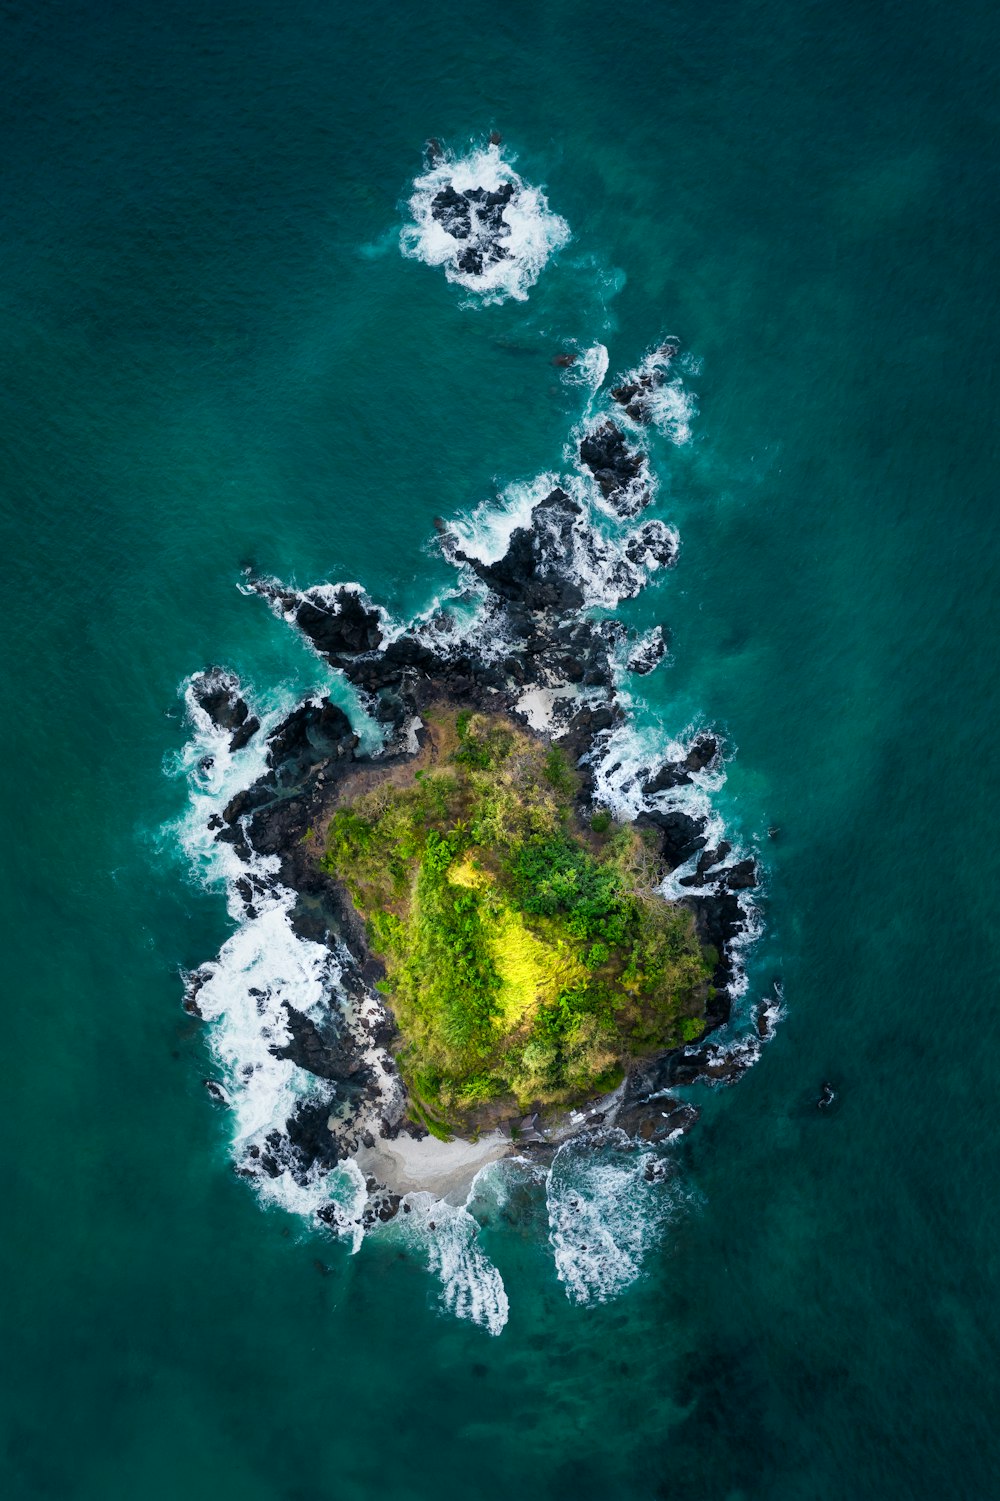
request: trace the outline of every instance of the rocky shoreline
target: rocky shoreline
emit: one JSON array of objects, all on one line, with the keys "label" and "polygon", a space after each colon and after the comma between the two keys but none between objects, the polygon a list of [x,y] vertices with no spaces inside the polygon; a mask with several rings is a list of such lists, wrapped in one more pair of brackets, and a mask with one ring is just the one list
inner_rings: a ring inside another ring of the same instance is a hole
[{"label": "rocky shoreline", "polygon": [[[663,626],[637,641],[618,620],[588,614],[588,578],[601,577],[614,598],[630,597],[642,587],[648,570],[676,562],[676,537],[661,521],[648,521],[610,544],[590,523],[580,502],[561,484],[539,497],[526,521],[512,530],[502,557],[484,562],[443,522],[436,522],[442,552],[481,596],[475,632],[465,632],[447,612],[400,631],[357,585],[325,585],[300,591],[263,578],[246,582],[358,691],[365,709],[383,729],[386,743],[377,755],[366,754],[347,714],[327,697],[300,703],[266,738],[266,771],[213,818],[214,833],[243,863],[234,887],[249,919],[280,889],[290,894],[287,917],[298,938],[327,950],[332,977],[327,1006],[307,1014],[281,1001],[283,1023],[270,1055],[293,1062],[315,1081],[283,1125],[247,1145],[237,1170],[254,1179],[288,1174],[304,1184],[349,1159],[362,1163],[367,1197],[362,1218],[369,1225],[407,1208],[400,1186],[414,1178],[372,1169],[386,1163],[401,1132],[418,1142],[427,1132],[406,1119],[406,1097],[392,1058],[394,1020],[374,988],[382,973],[347,897],[316,859],[315,835],[328,819],[346,779],[365,769],[407,764],[424,742],[423,710],[440,703],[514,716],[542,736],[556,739],[581,772],[580,815],[590,817],[611,740],[626,720],[615,686],[623,663],[631,672],[652,672],[667,648]],[[716,768],[724,752],[719,736],[702,732],[677,756],[644,772],[636,824],[655,831],[659,865],[694,915],[698,937],[717,952],[708,1030],[714,1033],[729,1020],[741,944],[750,930],[749,892],[759,883],[755,860],[710,837],[709,821],[677,806],[676,794]],[[546,1155],[570,1135],[619,1129],[638,1142],[656,1144],[690,1128],[699,1111],[669,1091],[694,1082],[727,1083],[746,1070],[773,1022],[768,1006],[760,1007],[755,1033],[728,1047],[712,1040],[673,1050],[632,1072],[613,1096],[554,1120],[527,1117],[503,1125],[511,1152]],[[592,423],[579,440],[579,463],[618,522],[632,521],[651,499],[647,455],[623,426],[608,416]],[[190,696],[200,713],[239,750],[263,733],[234,676],[215,667],[193,679]],[[637,422],[673,351],[665,347],[650,369],[612,394]],[[185,1006],[200,1015],[199,993],[213,973],[211,964],[190,975]]]}]

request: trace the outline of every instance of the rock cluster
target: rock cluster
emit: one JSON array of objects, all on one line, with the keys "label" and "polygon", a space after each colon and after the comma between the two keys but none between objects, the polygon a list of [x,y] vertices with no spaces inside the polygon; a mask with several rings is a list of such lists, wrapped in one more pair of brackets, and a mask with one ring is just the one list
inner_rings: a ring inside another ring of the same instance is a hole
[{"label": "rock cluster", "polygon": [[515,185],[508,179],[492,192],[478,186],[460,193],[452,184],[447,184],[434,196],[431,206],[432,216],[451,237],[462,244],[455,261],[458,270],[472,276],[481,275],[486,267],[508,257],[510,252],[505,242],[510,236],[510,228],[504,217],[504,210],[514,197]]},{"label": "rock cluster", "polygon": [[249,707],[241,695],[238,679],[231,673],[217,666],[195,675],[192,684],[192,693],[195,701],[217,728],[232,731],[229,748],[232,753],[243,748],[260,728],[260,719],[250,714]]}]

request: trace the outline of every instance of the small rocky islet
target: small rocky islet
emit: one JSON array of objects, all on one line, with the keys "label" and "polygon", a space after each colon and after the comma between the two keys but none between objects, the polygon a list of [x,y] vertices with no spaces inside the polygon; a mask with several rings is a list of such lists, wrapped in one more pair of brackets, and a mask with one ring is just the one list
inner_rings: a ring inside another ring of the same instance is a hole
[{"label": "small rocky islet", "polygon": [[[401,630],[355,584],[293,589],[269,578],[247,582],[352,685],[385,739],[376,753],[366,752],[346,711],[325,696],[299,704],[266,738],[266,771],[213,818],[215,836],[243,861],[235,887],[248,918],[279,889],[292,894],[287,918],[299,938],[328,949],[335,981],[320,1015],[282,1002],[283,1026],[269,1051],[296,1064],[314,1081],[283,1123],[245,1145],[237,1169],[250,1177],[283,1175],[305,1183],[352,1157],[366,1169],[366,1224],[393,1217],[401,1206],[400,1184],[378,1178],[378,1149],[399,1139],[497,1137],[506,1151],[550,1152],[570,1135],[613,1130],[646,1146],[665,1141],[697,1120],[698,1109],[669,1091],[698,1079],[727,1082],[747,1068],[770,1025],[764,1006],[750,1035],[725,1047],[710,1037],[728,1018],[758,870],[675,796],[721,763],[722,741],[706,731],[640,777],[641,812],[619,819],[600,801],[599,770],[627,719],[615,686],[621,671],[652,672],[667,648],[664,626],[634,639],[620,620],[591,608],[597,578],[606,600],[634,597],[652,570],[676,562],[676,535],[660,521],[634,522],[651,498],[647,455],[635,437],[644,402],[675,351],[669,347],[612,395],[630,414],[625,426],[608,414],[590,422],[578,443],[579,468],[620,530],[609,541],[567,484],[541,494],[498,558],[485,562],[442,521],[435,521],[442,551],[478,595],[475,626],[460,626],[447,610]],[[236,749],[262,733],[234,675],[214,667],[192,680],[192,701]],[[195,1015],[211,965],[191,974],[185,1006]],[[671,901],[659,888],[676,871]]]}]

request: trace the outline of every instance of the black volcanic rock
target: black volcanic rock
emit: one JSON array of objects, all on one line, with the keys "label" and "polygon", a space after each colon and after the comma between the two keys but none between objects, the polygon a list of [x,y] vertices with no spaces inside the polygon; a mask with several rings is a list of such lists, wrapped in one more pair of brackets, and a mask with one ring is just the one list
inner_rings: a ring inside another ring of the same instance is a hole
[{"label": "black volcanic rock", "polygon": [[488,587],[503,600],[523,605],[529,611],[556,609],[567,612],[578,609],[583,605],[583,592],[576,582],[566,577],[565,559],[572,549],[572,530],[582,508],[558,486],[533,508],[531,526],[516,528],[512,534],[506,554],[494,563],[486,564],[459,551],[453,552],[457,560],[467,562]]},{"label": "black volcanic rock", "polygon": [[640,814],[636,821],[637,826],[658,829],[660,836],[660,852],[669,870],[673,870],[684,863],[707,843],[702,822],[691,815],[678,811],[665,812],[653,811]]},{"label": "black volcanic rock", "polygon": [[222,815],[225,825],[232,825],[247,814],[255,811],[274,799],[276,792],[276,779],[272,771],[248,788],[237,792],[224,809]]},{"label": "black volcanic rock", "polygon": [[289,1060],[316,1077],[332,1080],[345,1080],[357,1074],[364,1065],[358,1047],[347,1034],[325,1036],[311,1019],[284,1002],[283,1007],[290,1036],[290,1042],[282,1046],[272,1046],[269,1050],[275,1058]]},{"label": "black volcanic rock", "polygon": [[216,727],[236,732],[247,722],[249,715],[248,705],[239,693],[239,678],[217,665],[204,672],[196,674],[192,681],[192,693],[196,701]]},{"label": "black volcanic rock", "polygon": [[692,743],[684,760],[685,767],[690,771],[699,771],[710,767],[717,759],[719,748],[717,739],[710,735],[701,735]]},{"label": "black volcanic rock", "polygon": [[360,593],[342,587],[330,597],[326,592],[314,591],[301,595],[294,613],[296,623],[322,653],[339,665],[335,659],[376,650],[384,639],[378,610],[366,607]]},{"label": "black volcanic rock", "polygon": [[592,474],[605,498],[613,501],[621,496],[643,469],[643,456],[641,452],[630,448],[621,429],[613,421],[605,420],[597,427],[588,432],[581,441],[579,450],[581,462]]},{"label": "black volcanic rock", "polygon": [[650,795],[689,783],[692,773],[710,768],[717,758],[719,750],[718,740],[709,734],[698,737],[689,748],[684,758],[678,761],[666,762],[655,775],[643,784],[643,793]]},{"label": "black volcanic rock", "polygon": [[720,956],[720,967],[713,978],[716,984],[725,984],[729,978],[729,968],[725,955],[734,937],[744,930],[746,919],[736,892],[723,888],[692,899],[684,899],[694,914],[697,935],[702,943],[715,949]]},{"label": "black volcanic rock", "polygon": [[515,194],[514,183],[506,181],[493,191],[479,186],[460,193],[451,182],[437,192],[431,202],[431,215],[462,248],[455,261],[457,269],[470,276],[480,276],[487,266],[510,255],[510,251],[504,241],[509,237],[510,229],[504,218],[504,210]]},{"label": "black volcanic rock", "polygon": [[630,418],[639,423],[649,422],[650,416],[649,398],[662,382],[662,376],[657,373],[647,374],[611,390],[612,399],[622,406]]},{"label": "black volcanic rock", "polygon": [[268,739],[268,761],[271,767],[280,770],[282,781],[301,775],[305,768],[332,757],[350,759],[359,741],[345,712],[325,697],[320,704],[306,703],[295,709]]},{"label": "black volcanic rock", "polygon": [[230,740],[229,750],[234,752],[244,747],[260,728],[260,720],[255,716],[249,716],[239,728],[235,730]]},{"label": "black volcanic rock", "polygon": [[712,867],[719,864],[726,859],[731,852],[732,846],[728,841],[723,840],[716,848],[705,850],[699,858],[697,869],[698,875],[703,875]]},{"label": "black volcanic rock", "polygon": [[673,533],[661,521],[647,521],[629,537],[625,545],[625,556],[632,564],[647,566],[651,563],[658,566],[671,567],[677,562],[677,544]]},{"label": "black volcanic rock", "polygon": [[457,191],[452,184],[448,184],[437,193],[431,203],[431,215],[454,239],[467,239],[471,232],[471,207],[465,196]]},{"label": "black volcanic rock", "polygon": [[663,628],[657,627],[650,635],[635,645],[627,660],[627,669],[639,675],[646,675],[654,670],[665,654],[667,648]]},{"label": "black volcanic rock", "polygon": [[[329,1169],[336,1165],[340,1157],[338,1142],[328,1125],[331,1108],[330,1101],[304,1100],[286,1122],[286,1133],[297,1160],[294,1165],[301,1172],[306,1172],[314,1163]],[[274,1144],[268,1139],[273,1151],[279,1150],[282,1144],[278,1136]]]},{"label": "black volcanic rock", "polygon": [[625,554],[630,563],[648,567],[652,565],[667,567],[673,567],[677,558],[677,547],[675,539],[663,523],[657,522],[648,522],[628,539],[625,546]]},{"label": "black volcanic rock", "polygon": [[[651,398],[662,386],[666,378],[666,371],[655,363],[652,367],[634,374],[632,379],[611,390],[611,398],[624,408],[628,416],[638,423],[647,424],[652,417]],[[659,359],[665,363],[669,363],[680,347],[676,340],[670,339],[663,343],[657,352]]]}]

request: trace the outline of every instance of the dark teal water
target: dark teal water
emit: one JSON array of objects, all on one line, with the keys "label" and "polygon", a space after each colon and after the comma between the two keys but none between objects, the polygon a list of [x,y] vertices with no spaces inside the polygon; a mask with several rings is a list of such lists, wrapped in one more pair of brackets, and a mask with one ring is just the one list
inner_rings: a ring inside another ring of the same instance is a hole
[{"label": "dark teal water", "polygon": [[[645,7],[218,5],[8,7],[3,18],[0,375],[5,646],[6,1141],[3,1202],[4,1494],[13,1497],[326,1501],[476,1497],[936,1498],[995,1495],[998,1460],[996,877],[996,304],[998,20],[989,6],[758,3]],[[300,582],[356,577],[400,612],[426,602],[445,575],[426,545],[431,519],[555,464],[579,401],[548,363],[565,339],[604,339],[619,370],[670,331],[702,360],[695,443],[667,458],[661,510],[683,534],[682,564],[636,612],[671,621],[675,664],[650,682],[666,724],[719,723],[738,749],[722,802],[747,837],[771,825],[768,926],[753,981],[784,974],[787,1021],[739,1087],[710,1096],[682,1166],[695,1200],[627,1295],[595,1310],[569,1304],[537,1235],[495,1234],[489,1244],[511,1295],[511,1320],[499,1339],[440,1315],[426,1270],[370,1245],[353,1259],[260,1207],[229,1170],[225,1121],[204,1098],[205,1042],[181,1011],[177,968],[210,956],[229,931],[222,896],[197,889],[159,829],[183,810],[183,788],[162,767],[183,742],[177,687],[193,668],[223,659],[260,687],[310,688],[315,659],[236,585],[244,561]],[[524,304],[468,311],[440,273],[399,257],[390,238],[427,134],[460,143],[496,125],[575,233]],[[824,1077],[841,1091],[827,1116],[812,1104]]]}]

